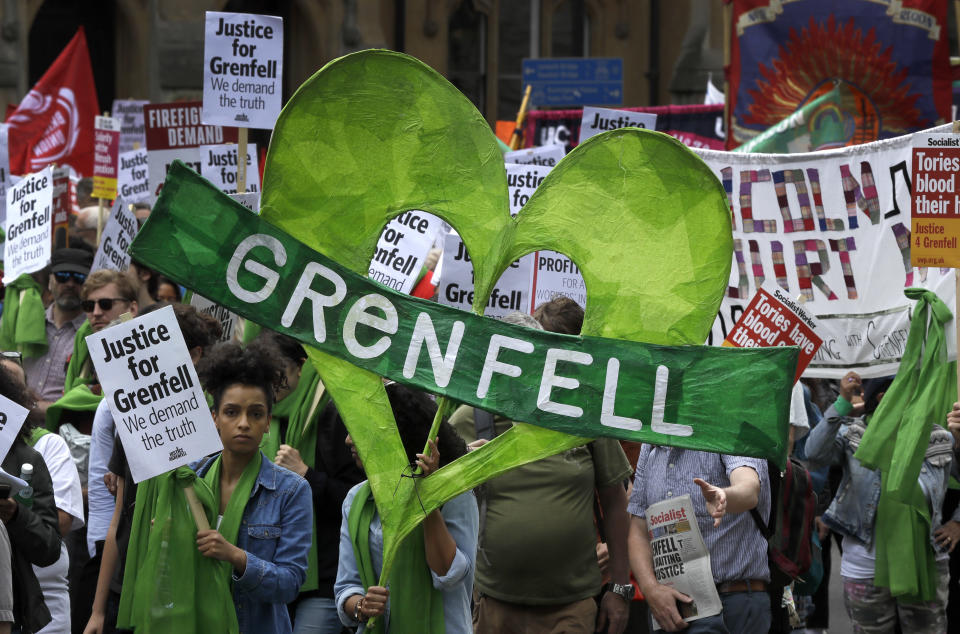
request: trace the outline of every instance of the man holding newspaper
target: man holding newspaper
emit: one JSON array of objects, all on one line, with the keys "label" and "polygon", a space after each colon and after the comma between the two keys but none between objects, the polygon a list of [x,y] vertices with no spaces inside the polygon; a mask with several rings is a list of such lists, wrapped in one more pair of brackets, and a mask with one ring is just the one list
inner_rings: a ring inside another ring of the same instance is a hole
[{"label": "man holding newspaper", "polygon": [[766,463],[762,460],[673,448],[645,445],[640,454],[628,510],[632,516],[629,537],[630,563],[655,620],[654,626],[667,631],[767,633],[771,624],[770,602],[766,591],[770,578],[767,556],[767,543],[747,510],[757,507],[762,516],[768,516],[771,502]]}]

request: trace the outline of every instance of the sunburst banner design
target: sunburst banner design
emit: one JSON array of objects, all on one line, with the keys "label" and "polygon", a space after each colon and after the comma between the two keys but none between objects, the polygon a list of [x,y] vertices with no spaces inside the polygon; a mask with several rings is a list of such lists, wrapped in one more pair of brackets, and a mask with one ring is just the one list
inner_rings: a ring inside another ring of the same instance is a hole
[{"label": "sunburst banner design", "polygon": [[844,145],[864,143],[917,131],[950,120],[952,98],[949,62],[949,44],[946,3],[934,0],[733,0],[731,63],[728,70],[730,102],[727,145],[730,150],[791,115],[795,110],[832,89],[835,82],[842,82],[853,96],[834,114],[839,120],[829,124],[847,130]]}]

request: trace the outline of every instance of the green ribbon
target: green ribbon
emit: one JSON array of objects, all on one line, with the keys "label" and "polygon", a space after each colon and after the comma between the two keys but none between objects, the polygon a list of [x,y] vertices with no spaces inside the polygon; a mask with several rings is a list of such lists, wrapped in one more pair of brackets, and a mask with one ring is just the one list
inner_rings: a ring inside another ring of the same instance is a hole
[{"label": "green ribbon", "polygon": [[[280,445],[284,443],[296,449],[304,462],[311,469],[315,468],[317,435],[316,420],[330,398],[324,393],[314,407],[318,389],[324,391],[319,376],[311,363],[305,362],[302,367],[300,379],[297,388],[273,406],[269,429],[261,441],[261,450],[270,460],[274,460]],[[316,526],[316,516],[314,512],[313,527],[306,579],[299,591],[303,592],[318,589]],[[287,422],[285,438],[281,438],[281,422],[284,418]]]},{"label": "green ribbon", "polygon": [[905,292],[907,297],[917,301],[903,357],[896,377],[870,420],[855,456],[867,468],[880,470],[882,474],[881,492],[875,523],[876,560],[875,585],[890,588],[891,594],[911,602],[935,600],[938,583],[935,556],[930,541],[930,513],[918,480],[934,422],[941,424],[956,397],[956,387],[947,358],[944,324],[954,318],[949,309],[932,291],[910,287]]},{"label": "green ribbon", "polygon": [[64,388],[64,393],[69,392],[72,388],[81,383],[85,384],[93,382],[93,373],[92,364],[86,341],[86,337],[94,332],[90,321],[85,321],[76,333],[74,341],[74,349],[69,361],[66,372]]},{"label": "green ribbon", "polygon": [[[668,346],[591,336],[576,337],[528,329],[400,294],[355,273],[301,243],[227,197],[180,162],[169,170],[161,198],[131,246],[132,257],[234,312],[373,373],[520,421],[583,437],[605,436],[713,452],[767,458],[783,466],[788,424],[786,420],[797,348],[765,348],[743,349],[700,346]],[[448,381],[439,380],[433,369],[442,359],[429,360],[426,344],[407,361],[415,331],[435,334],[442,353],[450,354],[451,333],[462,328],[462,337]],[[500,349],[499,360],[520,368],[520,376],[493,373],[485,394],[480,384],[491,343],[504,340],[527,350]],[[542,407],[546,367],[553,365],[557,376],[576,380],[577,389],[551,388],[550,397],[564,407]],[[343,291],[342,300],[320,305],[305,297],[301,303],[290,299],[306,286],[326,298]],[[396,315],[396,325],[375,329],[356,319],[361,314],[383,317],[385,309]],[[615,394],[609,414],[636,420],[627,424],[601,412],[603,398]],[[688,427],[660,426],[654,416],[661,404],[662,421]],[[317,274],[300,281],[306,266]],[[372,300],[377,307],[357,310]],[[368,352],[379,344],[379,353]]]},{"label": "green ribbon", "polygon": [[3,314],[0,324],[0,349],[20,352],[25,359],[42,357],[48,351],[48,343],[46,333],[46,317],[41,297],[42,290],[37,282],[28,274],[22,274],[5,287]]},{"label": "green ribbon", "polygon": [[103,398],[102,394],[96,394],[91,391],[90,386],[80,382],[67,392],[63,396],[48,407],[45,417],[47,429],[54,432],[59,429],[61,416],[63,411],[94,412]]},{"label": "green ribbon", "polygon": [[[433,586],[431,574],[426,562],[423,528],[421,524],[405,537],[397,551],[390,587],[390,629],[394,632],[422,632],[426,634],[442,634],[445,630],[443,607],[443,594]],[[357,491],[348,514],[348,531],[363,586],[367,589],[379,581],[374,567],[369,544],[369,531],[376,509],[369,482],[365,481]],[[384,618],[377,618],[367,631],[377,634],[384,634]]]},{"label": "green ribbon", "polygon": [[[239,628],[231,591],[229,569],[224,567],[222,562],[202,556],[196,545],[197,528],[186,502],[182,488],[193,486],[210,519],[216,517],[219,501],[188,466],[180,468],[140,483],[137,494],[117,623],[119,627],[135,629],[140,634],[185,634],[189,632],[223,632],[238,634]],[[238,499],[245,504],[249,497],[249,490],[244,494],[238,485],[231,500]]]}]

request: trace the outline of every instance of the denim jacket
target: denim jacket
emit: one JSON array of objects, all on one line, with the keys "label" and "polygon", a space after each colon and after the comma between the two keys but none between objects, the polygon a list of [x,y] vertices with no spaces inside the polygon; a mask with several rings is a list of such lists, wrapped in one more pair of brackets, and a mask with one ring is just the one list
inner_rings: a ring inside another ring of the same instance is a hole
[{"label": "denim jacket", "polygon": [[[824,418],[809,434],[806,444],[807,459],[815,465],[843,465],[843,473],[837,493],[823,517],[823,522],[832,529],[846,536],[854,537],[868,548],[873,546],[874,526],[881,489],[881,471],[867,469],[854,456],[866,427],[862,419],[840,416],[835,407],[831,405]],[[940,553],[932,535],[941,524],[941,509],[949,480],[953,438],[947,430],[935,424],[919,477],[919,482],[927,500],[931,514],[930,539],[935,552]],[[960,521],[960,507],[952,519]]]},{"label": "denim jacket", "polygon": [[[293,632],[286,604],[297,598],[301,586],[305,580],[312,533],[312,501],[309,487],[305,479],[263,457],[260,471],[244,511],[236,545],[246,552],[247,562],[243,575],[238,576],[234,570],[232,580],[233,598],[237,613],[240,634],[267,632],[282,634]],[[199,476],[204,476],[214,460],[208,457],[196,469]]]}]

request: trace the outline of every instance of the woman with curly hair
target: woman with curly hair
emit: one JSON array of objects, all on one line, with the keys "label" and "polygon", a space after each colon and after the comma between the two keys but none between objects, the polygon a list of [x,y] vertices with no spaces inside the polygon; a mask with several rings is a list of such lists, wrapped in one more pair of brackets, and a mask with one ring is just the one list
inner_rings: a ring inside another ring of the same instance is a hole
[{"label": "woman with curly hair", "polygon": [[295,599],[305,579],[312,532],[312,501],[309,487],[303,478],[267,459],[259,449],[262,437],[269,427],[275,390],[281,383],[283,375],[280,361],[265,350],[253,348],[244,349],[232,342],[214,346],[197,367],[201,382],[213,400],[213,416],[224,448],[221,454],[205,460],[196,471],[213,493],[214,504],[218,504],[216,528],[197,532],[196,543],[202,556],[227,562],[231,566],[232,591],[240,632],[292,632],[286,604]]}]

